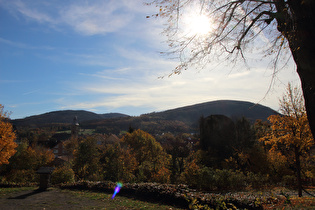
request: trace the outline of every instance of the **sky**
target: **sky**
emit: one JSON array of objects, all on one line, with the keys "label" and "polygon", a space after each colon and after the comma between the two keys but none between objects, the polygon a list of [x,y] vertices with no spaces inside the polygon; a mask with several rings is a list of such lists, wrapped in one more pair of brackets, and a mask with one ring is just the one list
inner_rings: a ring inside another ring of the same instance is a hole
[{"label": "sky", "polygon": [[163,56],[159,53],[167,50],[166,38],[162,33],[165,20],[145,17],[156,13],[157,8],[144,5],[142,0],[78,0],[74,1],[54,0],[47,1],[33,0],[0,0],[0,104],[4,105],[4,110],[11,112],[10,118],[16,119],[58,110],[85,110],[101,114],[116,112],[136,116],[147,113],[167,110],[194,104],[217,100],[240,100],[258,103],[269,107],[278,110],[279,99],[283,94],[288,82],[299,85],[299,78],[295,71],[296,67],[293,61],[289,61],[287,66],[278,73],[270,91],[268,93],[272,72],[269,60],[253,58],[251,69],[240,66],[219,65],[211,62],[203,70],[191,68],[181,74],[167,77],[178,64],[178,60]]}]

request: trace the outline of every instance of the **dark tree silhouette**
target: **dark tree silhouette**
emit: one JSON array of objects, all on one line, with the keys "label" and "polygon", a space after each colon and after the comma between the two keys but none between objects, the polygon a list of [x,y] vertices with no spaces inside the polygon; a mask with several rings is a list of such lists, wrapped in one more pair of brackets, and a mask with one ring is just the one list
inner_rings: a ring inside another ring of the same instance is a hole
[{"label": "dark tree silhouette", "polygon": [[205,118],[201,117],[199,123],[200,121],[200,148],[204,151],[208,152],[209,155],[215,159],[215,162],[220,162],[229,157],[233,155],[233,147],[235,143],[235,125],[233,121],[229,118],[223,115],[212,115]]}]

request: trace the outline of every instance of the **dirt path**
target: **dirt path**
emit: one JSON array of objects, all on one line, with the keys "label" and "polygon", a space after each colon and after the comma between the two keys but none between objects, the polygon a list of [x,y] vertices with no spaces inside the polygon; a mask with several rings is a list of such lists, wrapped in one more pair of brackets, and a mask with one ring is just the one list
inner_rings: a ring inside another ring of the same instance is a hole
[{"label": "dirt path", "polygon": [[0,209],[9,210],[21,210],[19,209],[26,210],[33,209],[37,210],[42,209],[40,210],[47,209],[69,210],[76,209],[112,209],[105,205],[107,204],[99,200],[93,200],[86,198],[80,198],[71,194],[72,193],[62,192],[61,190],[53,188],[49,188],[48,190],[44,191],[32,190],[19,192],[1,196],[0,201]]}]

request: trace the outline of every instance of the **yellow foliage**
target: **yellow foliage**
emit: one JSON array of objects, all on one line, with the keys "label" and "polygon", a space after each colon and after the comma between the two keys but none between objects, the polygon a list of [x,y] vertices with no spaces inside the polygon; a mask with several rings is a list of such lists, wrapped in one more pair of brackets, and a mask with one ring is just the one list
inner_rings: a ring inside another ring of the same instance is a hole
[{"label": "yellow foliage", "polygon": [[268,118],[271,124],[271,129],[266,136],[262,137],[260,140],[271,146],[271,150],[277,150],[280,145],[286,147],[286,149],[291,149],[294,147],[298,147],[300,150],[300,152],[304,152],[308,150],[313,143],[312,137],[306,114],[305,114],[299,118],[296,118],[291,116],[287,116],[273,115]]},{"label": "yellow foliage", "polygon": [[302,170],[307,169],[300,166],[307,163],[304,158],[309,158],[309,152],[310,148],[313,144],[313,139],[305,110],[304,103],[302,95],[297,88],[292,88],[290,84],[289,84],[285,94],[280,101],[280,109],[283,115],[273,115],[268,118],[271,124],[270,129],[266,131],[266,135],[260,138],[260,139],[266,146],[269,151],[268,158],[277,174],[278,174],[289,168],[289,165],[294,165],[295,167],[296,176],[298,183],[299,196],[302,196],[301,178]]},{"label": "yellow foliage", "polygon": [[[138,178],[142,181],[148,181],[150,178],[155,177],[152,179],[159,179],[160,173],[167,173],[163,168],[168,166],[170,161],[170,156],[165,152],[160,143],[156,141],[154,137],[148,133],[139,129],[127,134],[122,138],[122,143],[128,145],[128,154],[130,151],[130,157],[135,158],[135,161],[132,161],[132,165],[136,163],[136,169],[138,166],[140,172],[138,174]],[[165,177],[163,182],[168,182],[169,177]],[[133,166],[128,170],[134,171]]]},{"label": "yellow foliage", "polygon": [[286,149],[289,150],[293,148],[297,148],[301,154],[310,149],[313,144],[313,139],[307,117],[305,109],[303,97],[301,93],[298,88],[293,88],[290,83],[289,83],[285,93],[280,102],[280,109],[283,115],[273,115],[268,118],[271,124],[271,128],[264,137],[260,138],[265,144],[271,146],[271,150],[275,150],[279,149],[279,146],[285,146]]},{"label": "yellow foliage", "polygon": [[9,122],[8,123],[6,118],[8,117],[7,112],[6,114],[3,110],[4,107],[0,104],[0,165],[9,163],[8,159],[16,153],[15,147],[16,149],[17,145],[14,141],[16,137],[15,133],[14,133],[12,125]]},{"label": "yellow foliage", "polygon": [[159,142],[157,142],[153,136],[148,133],[138,129],[138,130],[131,132],[133,133],[128,133],[122,138],[122,142],[126,143],[128,144],[132,154],[134,154],[138,163],[140,164],[145,161],[149,161],[155,164],[157,164],[164,158],[162,157],[167,155],[166,154]]},{"label": "yellow foliage", "polygon": [[288,163],[288,158],[279,151],[270,150],[267,154],[267,159],[270,164],[272,168],[278,175],[287,173]]}]

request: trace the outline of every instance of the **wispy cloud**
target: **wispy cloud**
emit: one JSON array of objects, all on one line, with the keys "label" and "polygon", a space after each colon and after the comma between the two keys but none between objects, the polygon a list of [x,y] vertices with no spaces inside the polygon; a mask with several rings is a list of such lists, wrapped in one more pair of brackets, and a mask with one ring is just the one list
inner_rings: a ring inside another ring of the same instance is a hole
[{"label": "wispy cloud", "polygon": [[185,72],[181,75],[176,75],[170,78],[157,79],[149,75],[144,75],[139,79],[130,77],[123,82],[114,80],[106,82],[99,81],[97,82],[82,84],[78,86],[78,91],[85,95],[100,95],[94,100],[82,100],[83,96],[77,101],[69,101],[63,104],[63,108],[69,108],[103,110],[118,110],[123,107],[145,107],[152,111],[160,111],[213,100],[225,99],[229,99],[251,101],[255,103],[267,101],[269,106],[273,107],[277,107],[277,95],[270,93],[265,99],[264,97],[271,78],[265,75],[265,69],[254,69],[250,71],[237,73],[232,76],[227,75],[226,71],[209,71],[205,70],[198,73],[192,70]]},{"label": "wispy cloud", "polygon": [[[83,76],[95,77],[99,79],[103,79],[100,81],[109,80],[113,80],[113,82],[126,81],[130,80],[134,80],[135,79],[131,76],[133,75],[136,75],[136,71],[139,72],[133,67],[124,67],[120,68],[114,68],[104,69],[104,70],[93,73],[78,73]],[[135,77],[137,76],[133,76]]]},{"label": "wispy cloud", "polygon": [[227,76],[230,78],[236,78],[245,77],[249,75],[250,73],[250,72],[248,69],[247,71],[239,72],[233,72]]},{"label": "wispy cloud", "polygon": [[91,2],[84,2],[80,4],[76,3],[71,5],[67,8],[61,11],[61,19],[67,24],[71,26],[75,30],[80,33],[87,35],[105,34],[110,32],[114,32],[124,27],[131,20],[133,16],[123,4],[119,4],[117,1],[95,1]]},{"label": "wispy cloud", "polygon": [[17,9],[20,13],[26,17],[34,20],[41,23],[55,23],[55,20],[47,14],[44,13],[37,10],[33,8],[29,8],[24,2],[20,1],[15,1],[14,3]]},{"label": "wispy cloud", "polygon": [[74,2],[47,2],[33,2],[17,0],[12,0],[9,2],[2,2],[4,7],[5,7],[13,13],[40,24],[47,24],[52,27],[62,27],[65,25],[69,26],[75,31],[83,35],[105,35],[105,34],[118,31],[125,27],[134,18],[137,13],[142,13],[144,12],[140,9],[144,3],[140,0],[135,0],[131,1],[127,0],[122,0],[118,1],[114,0],[109,0],[105,1],[101,0],[90,1],[78,0]]},{"label": "wispy cloud", "polygon": [[23,93],[23,95],[28,95],[32,94],[37,93],[41,90],[39,89],[35,90],[34,90],[27,92]]},{"label": "wispy cloud", "polygon": [[47,46],[35,46],[19,42],[8,40],[0,37],[0,43],[5,43],[3,44],[9,45],[13,47],[24,49],[35,50],[53,50],[57,49],[55,47]]}]

